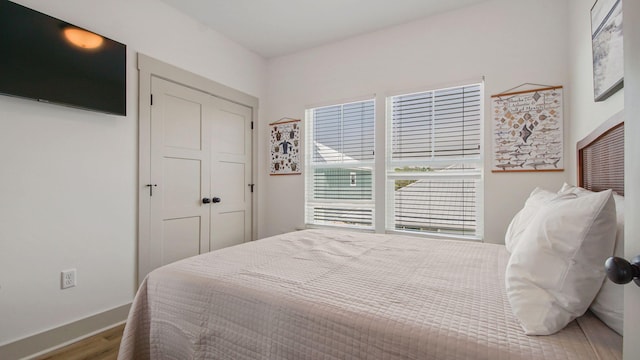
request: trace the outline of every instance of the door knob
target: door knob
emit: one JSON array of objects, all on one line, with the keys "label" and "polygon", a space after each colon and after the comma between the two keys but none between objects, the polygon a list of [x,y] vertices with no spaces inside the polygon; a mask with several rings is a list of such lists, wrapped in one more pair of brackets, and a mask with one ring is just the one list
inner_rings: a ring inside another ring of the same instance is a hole
[{"label": "door knob", "polygon": [[634,281],[640,287],[640,256],[637,256],[630,262],[622,258],[616,257],[611,257],[606,260],[605,265],[606,273],[608,278],[615,283],[620,284],[625,284]]},{"label": "door knob", "polygon": [[211,203],[211,199],[209,198],[203,198],[202,201],[202,203],[206,204]]},{"label": "door knob", "polygon": [[222,200],[218,197],[214,197],[211,199],[213,203],[220,203],[221,201]]}]

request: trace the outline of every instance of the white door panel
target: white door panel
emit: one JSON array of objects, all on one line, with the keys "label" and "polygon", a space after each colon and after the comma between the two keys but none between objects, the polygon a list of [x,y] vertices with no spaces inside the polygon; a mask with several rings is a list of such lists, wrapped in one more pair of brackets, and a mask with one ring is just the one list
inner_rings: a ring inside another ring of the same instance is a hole
[{"label": "white door panel", "polygon": [[[240,107],[236,109],[239,113],[230,112],[224,109],[218,109],[216,120],[214,126],[214,130],[216,141],[212,144],[214,151],[220,154],[227,154],[245,156],[247,151],[245,135],[247,131],[247,126],[250,126],[250,121],[247,125],[246,120],[248,114],[243,111],[248,109]],[[228,107],[234,104],[221,104],[219,101],[218,105]]]},{"label": "white door panel", "polygon": [[153,188],[150,204],[151,267],[155,268],[186,257],[209,251],[210,208],[201,203],[202,194],[208,194],[210,189],[209,177],[210,173],[210,131],[206,131],[210,95],[161,79],[153,77],[151,86],[154,99],[151,114],[151,180],[158,186]]},{"label": "white door panel", "polygon": [[202,172],[201,171],[201,160],[197,159],[189,159],[164,157],[163,162],[163,186],[161,189],[163,195],[163,206],[165,217],[170,218],[192,215],[198,215],[203,211],[200,201]]},{"label": "white door panel", "polygon": [[200,241],[201,235],[199,230],[201,225],[201,217],[196,217],[169,219],[165,219],[162,224],[163,228],[163,235],[160,246],[162,250],[160,259],[162,264],[166,264],[200,253]]},{"label": "white door panel", "polygon": [[176,97],[171,94],[161,94],[164,95],[162,100],[166,102],[164,105],[164,129],[163,133],[164,139],[164,145],[167,147],[197,150],[202,150],[201,132],[202,128],[202,104],[194,101]]},{"label": "white door panel", "polygon": [[216,170],[217,172],[215,182],[216,186],[213,189],[213,194],[225,200],[215,206],[220,211],[227,211],[244,207],[247,194],[247,186],[243,181],[245,177],[245,164],[220,161],[216,165]]},{"label": "white door panel", "polygon": [[251,181],[251,108],[219,99],[214,99],[215,112],[212,127],[212,161],[211,196],[220,198],[220,202],[212,204],[211,223],[211,246],[212,250],[245,242],[251,240],[251,189],[249,185]]},{"label": "white door panel", "polygon": [[212,228],[216,229],[215,234],[214,241],[212,244],[212,250],[218,249],[239,244],[246,241],[246,234],[247,232],[245,219],[248,217],[245,211],[241,211],[229,212],[219,211],[213,219]]}]

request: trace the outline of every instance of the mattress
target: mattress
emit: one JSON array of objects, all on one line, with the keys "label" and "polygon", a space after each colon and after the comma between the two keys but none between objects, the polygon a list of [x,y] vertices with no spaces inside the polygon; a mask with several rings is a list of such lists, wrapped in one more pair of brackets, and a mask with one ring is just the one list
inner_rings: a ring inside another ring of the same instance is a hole
[{"label": "mattress", "polygon": [[505,291],[504,274],[509,255],[503,246],[462,241],[438,240],[398,235],[387,235],[329,230],[305,230],[276,236],[216,251],[180,261],[155,270],[146,277],[136,294],[121,343],[118,359],[564,359],[604,359],[621,357],[621,338],[591,315],[570,323],[564,330],[552,336],[526,336],[512,313]]}]

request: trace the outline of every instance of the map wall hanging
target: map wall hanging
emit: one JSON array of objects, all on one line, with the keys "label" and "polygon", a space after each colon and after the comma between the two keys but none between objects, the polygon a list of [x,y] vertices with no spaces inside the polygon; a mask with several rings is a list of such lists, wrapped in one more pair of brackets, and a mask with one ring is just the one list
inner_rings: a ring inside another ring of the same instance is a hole
[{"label": "map wall hanging", "polygon": [[563,111],[562,86],[555,86],[530,90],[492,95],[491,112],[493,127],[493,160],[492,172],[545,171],[564,171],[563,154]]},{"label": "map wall hanging", "polygon": [[270,124],[270,175],[296,175],[301,174],[300,151],[301,146],[300,133],[300,119],[294,119],[284,118]]}]

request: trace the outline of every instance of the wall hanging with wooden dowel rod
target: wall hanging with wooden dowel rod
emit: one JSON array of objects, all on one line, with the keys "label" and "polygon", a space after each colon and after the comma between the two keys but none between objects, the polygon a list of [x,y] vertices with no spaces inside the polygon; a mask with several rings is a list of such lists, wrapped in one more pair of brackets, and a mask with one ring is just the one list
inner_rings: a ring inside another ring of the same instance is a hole
[{"label": "wall hanging with wooden dowel rod", "polygon": [[[563,153],[563,113],[562,86],[553,86],[525,83],[491,96],[491,114],[493,142],[492,167],[492,172],[554,171],[564,171]],[[524,86],[536,88],[524,90],[516,90]]]},{"label": "wall hanging with wooden dowel rod", "polygon": [[270,139],[269,143],[270,149],[270,175],[297,175],[301,174],[300,150],[302,145],[300,133],[300,119],[296,119],[285,117],[269,124],[270,130]]}]

